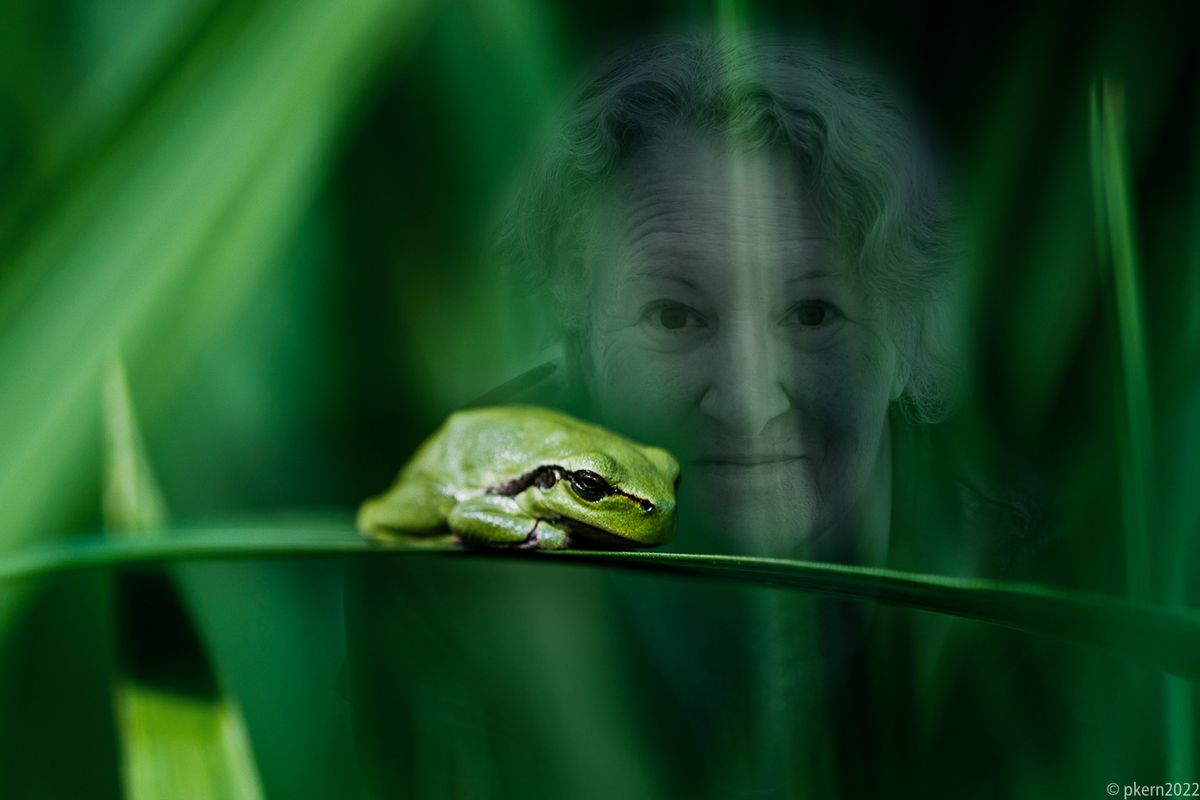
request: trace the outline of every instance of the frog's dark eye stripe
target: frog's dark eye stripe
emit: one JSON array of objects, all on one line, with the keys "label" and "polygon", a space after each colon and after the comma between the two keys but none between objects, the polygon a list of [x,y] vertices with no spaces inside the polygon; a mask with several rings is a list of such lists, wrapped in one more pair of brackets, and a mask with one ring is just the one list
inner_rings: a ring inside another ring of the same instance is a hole
[{"label": "frog's dark eye stripe", "polygon": [[642,509],[644,513],[652,513],[655,508],[652,502],[644,498],[638,497],[611,485],[602,476],[587,470],[579,470],[568,474],[572,487],[578,496],[587,501],[592,502],[597,501],[605,497],[615,495],[627,498],[638,504]]},{"label": "frog's dark eye stripe", "polygon": [[650,513],[654,511],[655,507],[652,502],[647,499],[638,497],[634,495],[618,490],[614,490],[614,493],[628,498],[638,504],[642,509],[644,513]]},{"label": "frog's dark eye stripe", "polygon": [[531,487],[536,487],[543,490],[551,488],[562,479],[567,478],[575,495],[588,502],[595,502],[609,496],[615,495],[627,498],[638,504],[646,514],[652,512],[656,509],[651,501],[626,492],[612,485],[597,473],[587,470],[569,471],[558,465],[542,465],[511,480],[487,488],[486,493],[508,496],[514,496]]},{"label": "frog's dark eye stripe", "polygon": [[553,465],[542,465],[511,480],[487,488],[486,493],[508,496],[514,496],[532,486],[545,490],[552,487],[568,473],[561,466]]}]

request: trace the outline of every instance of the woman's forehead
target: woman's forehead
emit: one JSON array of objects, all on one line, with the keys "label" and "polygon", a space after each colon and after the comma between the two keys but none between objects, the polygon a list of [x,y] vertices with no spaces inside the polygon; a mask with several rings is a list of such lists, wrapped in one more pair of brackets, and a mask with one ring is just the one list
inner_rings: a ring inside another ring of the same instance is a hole
[{"label": "woman's forehead", "polygon": [[606,200],[605,216],[610,224],[599,226],[595,234],[611,238],[603,249],[615,256],[629,276],[715,279],[724,274],[757,267],[782,280],[827,274],[837,270],[834,247],[813,196],[804,186],[798,161],[784,149],[748,151],[725,147],[712,138],[692,134],[664,139],[643,149],[627,162]]}]

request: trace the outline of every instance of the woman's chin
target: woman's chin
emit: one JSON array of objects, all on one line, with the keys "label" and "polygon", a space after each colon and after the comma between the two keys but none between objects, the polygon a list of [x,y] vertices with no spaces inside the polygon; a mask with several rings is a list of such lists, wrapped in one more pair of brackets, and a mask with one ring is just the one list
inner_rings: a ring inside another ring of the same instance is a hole
[{"label": "woman's chin", "polygon": [[700,543],[706,549],[723,553],[762,556],[796,556],[815,540],[820,529],[813,503],[795,494],[761,492],[752,497],[742,494],[733,495],[697,487],[690,497],[681,497],[681,533],[697,543],[693,546],[681,536],[679,544],[690,549],[700,549]]}]

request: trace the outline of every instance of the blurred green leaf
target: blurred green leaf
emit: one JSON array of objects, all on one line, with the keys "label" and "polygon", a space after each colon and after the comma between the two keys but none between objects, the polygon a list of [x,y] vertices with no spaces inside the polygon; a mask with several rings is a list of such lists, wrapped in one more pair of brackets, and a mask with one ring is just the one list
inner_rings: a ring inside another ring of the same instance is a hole
[{"label": "blurred green leaf", "polygon": [[[1132,199],[1126,163],[1124,93],[1119,83],[1106,79],[1094,83],[1091,92],[1090,142],[1098,248],[1104,268],[1110,272],[1115,304],[1119,367],[1120,405],[1117,426],[1127,590],[1132,599],[1146,601],[1153,598],[1173,606],[1184,605],[1175,563],[1167,561],[1161,571],[1155,571],[1150,532],[1157,521],[1150,516],[1158,505],[1151,499],[1155,497],[1153,411],[1137,249],[1134,234]],[[1190,689],[1169,678],[1162,687],[1168,775],[1191,774],[1193,768],[1194,712]],[[1180,556],[1172,538],[1177,534],[1170,524],[1162,527],[1166,542],[1165,553]]]},{"label": "blurred green leaf", "polygon": [[[233,3],[195,13],[217,15],[197,39],[182,46],[177,59],[150,62],[161,71],[143,102],[115,130],[88,167],[73,174],[3,256],[6,266],[0,285],[0,437],[6,444],[0,456],[0,548],[54,529],[87,478],[86,464],[78,457],[95,428],[94,401],[108,353],[119,344],[133,363],[152,354],[177,366],[251,289],[316,192],[335,138],[361,86],[421,2],[299,0],[292,3]],[[149,371],[161,383],[180,371]],[[179,323],[165,337],[163,321]]]},{"label": "blurred green leaf", "polygon": [[[159,568],[116,574],[118,649],[114,701],[122,755],[122,776],[126,797],[136,800],[163,798],[257,798],[263,795],[240,706],[223,692],[206,649],[171,577]],[[110,531],[124,533],[133,541],[152,536],[167,520],[167,510],[144,449],[122,362],[114,357],[106,380],[104,414],[106,446],[104,521]]]},{"label": "blurred green leaf", "polygon": [[1151,474],[1153,462],[1149,380],[1137,260],[1125,163],[1123,127],[1123,97],[1120,87],[1108,80],[1093,88],[1091,99],[1091,152],[1098,230],[1101,237],[1102,262],[1111,270],[1119,345],[1119,368],[1123,414],[1117,425],[1120,459],[1128,592],[1137,600],[1150,600],[1151,575],[1149,542]]},{"label": "blurred green leaf", "polygon": [[159,798],[256,798],[264,796],[239,705],[223,691],[198,632],[171,578],[162,572],[118,574],[118,672],[114,687],[114,700],[122,757],[122,778],[126,798],[133,800],[155,800]]}]

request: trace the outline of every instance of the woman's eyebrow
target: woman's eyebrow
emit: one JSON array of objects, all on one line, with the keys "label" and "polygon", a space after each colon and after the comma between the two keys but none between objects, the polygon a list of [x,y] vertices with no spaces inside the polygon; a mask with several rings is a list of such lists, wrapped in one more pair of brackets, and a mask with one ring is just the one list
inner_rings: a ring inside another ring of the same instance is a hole
[{"label": "woman's eyebrow", "polygon": [[629,277],[634,278],[643,278],[655,280],[660,280],[676,282],[694,289],[700,289],[699,285],[694,281],[689,278],[674,272],[668,271],[659,271],[651,269],[649,270],[639,270],[629,273]]}]

